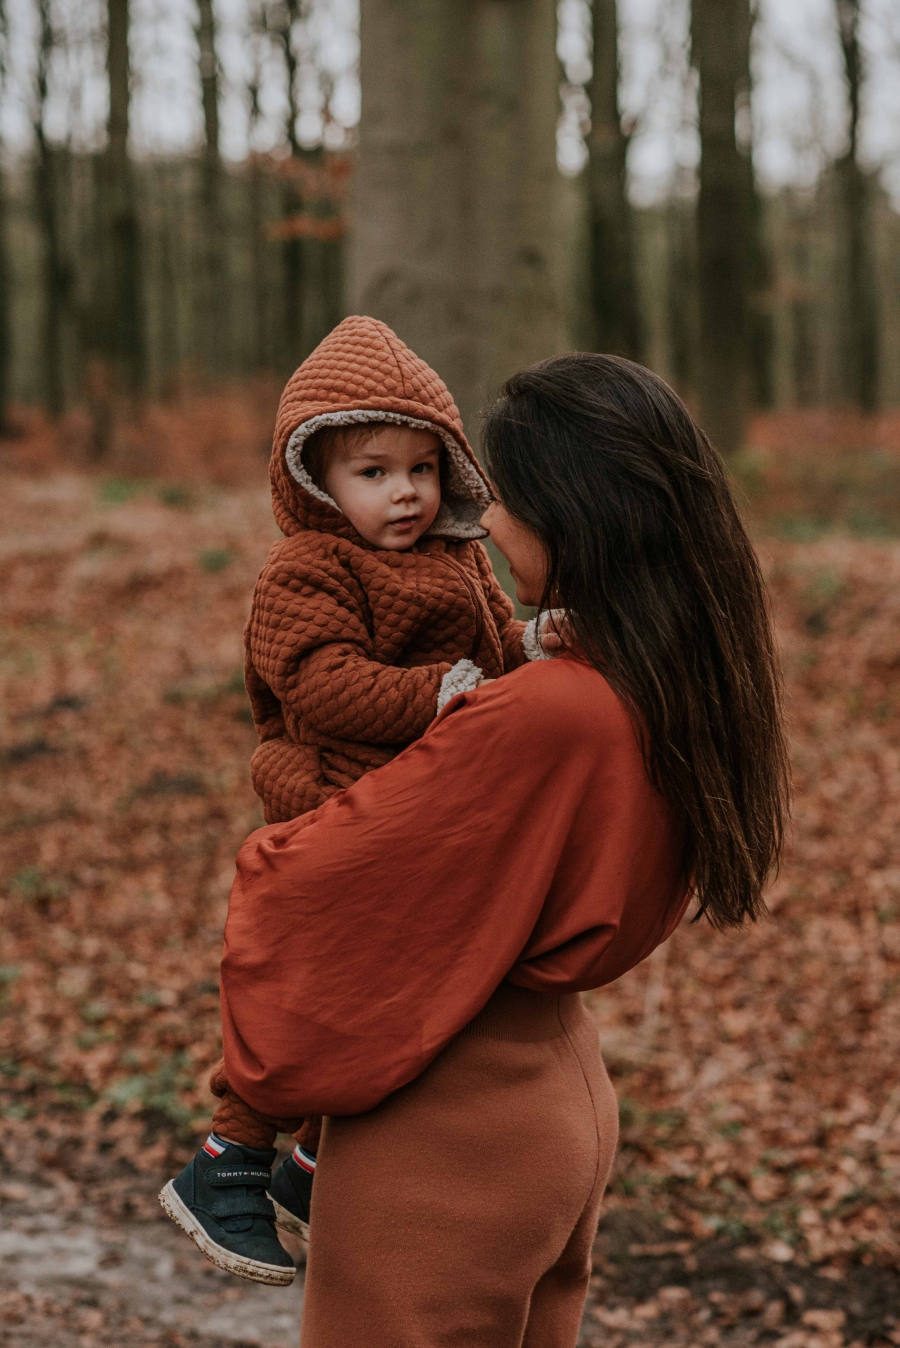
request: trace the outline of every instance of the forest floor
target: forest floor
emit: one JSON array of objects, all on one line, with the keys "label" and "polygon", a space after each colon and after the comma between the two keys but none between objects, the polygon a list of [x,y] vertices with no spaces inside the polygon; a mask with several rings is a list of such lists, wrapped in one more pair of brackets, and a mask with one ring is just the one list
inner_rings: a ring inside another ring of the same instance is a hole
[{"label": "forest floor", "polygon": [[[0,1346],[296,1345],[301,1288],[274,1292],[219,1275],[158,1213],[155,1191],[191,1152],[209,1117],[205,1072],[218,1056],[217,966],[234,851],[262,818],[246,772],[255,737],[241,683],[241,634],[253,581],[275,532],[264,485],[233,489],[15,469],[0,470],[0,879]],[[582,1342],[587,1347],[769,1344],[800,1348],[900,1344],[900,861],[900,541],[816,528],[758,540],[774,603],[786,674],[797,791],[788,860],[770,895],[770,915],[751,931],[725,935],[688,923],[642,966],[591,999],[621,1104],[622,1144],[600,1234]]]}]

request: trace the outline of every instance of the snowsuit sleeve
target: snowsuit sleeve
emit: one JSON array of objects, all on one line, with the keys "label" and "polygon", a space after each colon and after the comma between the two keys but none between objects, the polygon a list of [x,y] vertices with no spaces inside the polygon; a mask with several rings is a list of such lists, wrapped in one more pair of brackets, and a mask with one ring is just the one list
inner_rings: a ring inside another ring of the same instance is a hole
[{"label": "snowsuit sleeve", "polygon": [[364,1112],[417,1076],[506,979],[537,991],[574,991],[608,982],[650,952],[678,920],[684,897],[670,815],[648,780],[628,716],[599,674],[562,659],[535,664],[455,700],[421,740],[313,813],[254,832],[240,852],[227,923],[222,973],[223,1033],[228,1080],[244,1100],[277,1117]]},{"label": "snowsuit sleeve", "polygon": [[[302,718],[320,734],[342,740],[385,745],[402,745],[422,735],[435,716],[442,679],[452,666],[448,662],[406,669],[376,661],[366,617],[365,593],[350,575],[314,565],[284,565],[276,554],[262,571],[246,635],[248,687],[256,693],[257,727],[263,740],[291,730],[291,717]],[[275,695],[268,699],[260,695],[259,680]]]},{"label": "snowsuit sleeve", "polygon": [[488,606],[497,628],[503,653],[504,671],[508,673],[526,663],[528,658],[523,645],[523,637],[527,624],[516,618],[514,604],[502,587],[495,574],[489,557],[483,545],[475,544],[476,562]]}]

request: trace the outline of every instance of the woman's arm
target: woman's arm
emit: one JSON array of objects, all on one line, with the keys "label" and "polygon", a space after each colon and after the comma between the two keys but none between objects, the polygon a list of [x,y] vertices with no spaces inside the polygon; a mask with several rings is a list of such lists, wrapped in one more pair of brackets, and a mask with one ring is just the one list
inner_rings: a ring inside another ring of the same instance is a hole
[{"label": "woman's arm", "polygon": [[256,831],[241,850],[228,918],[222,973],[223,1029],[228,1080],[249,1103],[274,1116],[355,1113],[369,1109],[417,1075],[480,1009],[507,975],[526,987],[562,991],[599,984],[626,905],[642,914],[640,930],[628,944],[633,963],[661,939],[669,916],[671,880],[660,879],[661,854],[670,871],[671,831],[664,808],[649,786],[629,720],[598,673],[564,658],[531,665],[455,701],[420,741],[309,816]]}]

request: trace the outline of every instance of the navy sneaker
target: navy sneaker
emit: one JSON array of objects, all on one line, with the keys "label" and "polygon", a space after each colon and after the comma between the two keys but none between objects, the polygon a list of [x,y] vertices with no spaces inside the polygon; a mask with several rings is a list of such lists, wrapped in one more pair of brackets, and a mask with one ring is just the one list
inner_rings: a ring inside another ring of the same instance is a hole
[{"label": "navy sneaker", "polygon": [[275,1149],[255,1149],[228,1142],[217,1155],[203,1147],[177,1177],[169,1182],[158,1196],[164,1211],[193,1241],[209,1261],[230,1273],[257,1282],[281,1286],[291,1284],[295,1275],[294,1262],[281,1245],[275,1230],[275,1210],[267,1192],[271,1182],[271,1167],[276,1155]]},{"label": "navy sneaker", "polygon": [[308,1241],[311,1197],[315,1170],[315,1157],[297,1145],[292,1154],[282,1164],[273,1176],[269,1194],[275,1209],[277,1226],[292,1234]]}]

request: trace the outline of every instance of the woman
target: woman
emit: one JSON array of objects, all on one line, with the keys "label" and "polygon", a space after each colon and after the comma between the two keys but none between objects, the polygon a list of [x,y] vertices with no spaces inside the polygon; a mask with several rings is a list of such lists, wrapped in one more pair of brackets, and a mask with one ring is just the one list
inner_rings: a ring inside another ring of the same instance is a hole
[{"label": "woman", "polygon": [[419,1348],[463,1344],[487,1348],[571,1348],[577,1337],[598,1213],[616,1142],[616,1103],[579,992],[606,984],[636,965],[675,930],[691,894],[714,926],[738,925],[760,915],[764,883],[780,853],[787,775],[776,666],[761,579],[718,458],[672,390],[645,369],[614,357],[575,354],[546,362],[511,379],[486,420],[485,447],[496,498],[483,520],[509,561],[521,603],[566,612],[558,653],[454,700],[421,741],[313,814],[254,833],[239,856],[223,961],[223,1018],[227,1075],[243,1097],[268,1115],[328,1115],[314,1187],[302,1348]]}]

